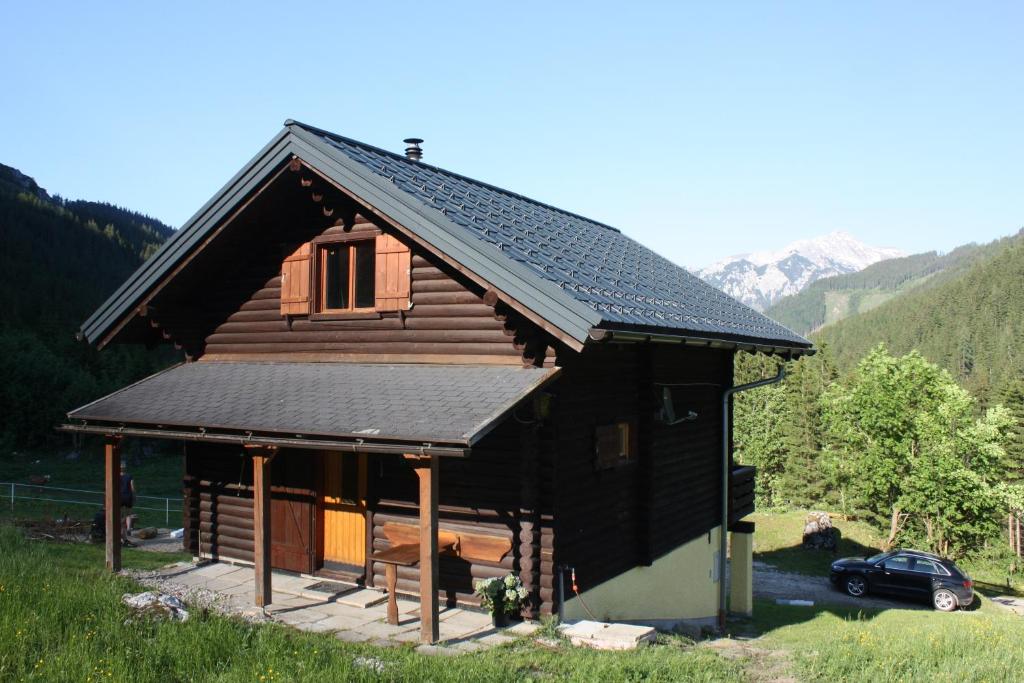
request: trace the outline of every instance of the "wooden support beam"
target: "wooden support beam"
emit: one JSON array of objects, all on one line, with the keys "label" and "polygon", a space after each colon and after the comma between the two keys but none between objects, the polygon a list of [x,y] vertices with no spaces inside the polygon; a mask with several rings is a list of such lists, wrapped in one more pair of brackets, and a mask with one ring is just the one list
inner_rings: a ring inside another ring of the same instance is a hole
[{"label": "wooden support beam", "polygon": [[420,605],[421,633],[421,641],[429,644],[436,643],[439,639],[439,606],[438,595],[439,573],[438,544],[438,521],[439,459],[435,456],[410,455],[405,456],[413,466],[419,479]]},{"label": "wooden support beam", "polygon": [[271,532],[271,461],[276,453],[276,449],[265,447],[253,447],[249,449],[253,459],[253,502],[254,548],[253,553],[255,581],[255,606],[263,608],[272,603]]},{"label": "wooden support beam", "polygon": [[121,549],[122,545],[121,522],[121,506],[120,487],[121,437],[115,436],[107,436],[105,446],[105,525],[106,569],[115,573],[121,570]]}]

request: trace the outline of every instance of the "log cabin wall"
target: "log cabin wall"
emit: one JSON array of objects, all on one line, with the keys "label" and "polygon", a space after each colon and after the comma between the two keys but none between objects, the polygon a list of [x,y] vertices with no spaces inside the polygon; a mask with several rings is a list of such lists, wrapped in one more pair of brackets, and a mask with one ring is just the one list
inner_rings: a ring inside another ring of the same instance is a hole
[{"label": "log cabin wall", "polygon": [[[251,456],[239,447],[197,443],[186,446],[183,511],[184,545],[193,555],[232,559],[252,562],[254,546],[253,519],[253,474]],[[276,568],[308,573],[315,570],[318,530],[316,526],[316,466],[319,462],[319,453],[288,449],[272,462],[271,481],[272,498],[271,509],[271,565]]]},{"label": "log cabin wall", "polygon": [[653,421],[651,436],[650,508],[649,531],[651,560],[655,559],[719,526],[720,522],[721,468],[721,396],[725,389],[732,386],[733,356],[730,351],[697,348],[683,349],[676,347],[654,345],[650,359],[652,380],[656,384],[690,385],[674,387],[675,414],[696,413],[696,419],[669,426],[658,420]]},{"label": "log cabin wall", "polygon": [[[454,266],[409,242],[393,242],[399,248],[409,247],[408,300],[378,300],[380,311],[354,311],[328,316],[315,312],[285,315],[281,305],[283,264],[301,244],[361,234],[371,240],[379,233],[399,238],[393,228],[330,189],[319,188],[317,195],[325,209],[331,203],[331,215],[326,217],[294,174],[286,172],[249,205],[174,281],[140,312],[147,320],[135,321],[136,328],[150,327],[148,342],[171,340],[193,358],[242,360],[286,356],[292,360],[355,360],[389,362],[454,362],[542,364],[549,338],[520,316],[483,302],[484,290],[457,271]],[[546,364],[553,364],[553,353]]]},{"label": "log cabin wall", "polygon": [[[555,430],[554,489],[554,563],[575,567],[581,591],[592,587],[639,564],[638,546],[639,494],[637,489],[639,461],[607,469],[597,469],[595,458],[595,431],[597,427],[638,418],[641,400],[637,377],[642,365],[641,346],[615,344],[588,348],[579,356],[559,358],[565,361],[561,378],[553,390],[556,395],[551,420]],[[566,592],[571,589],[566,575]],[[557,594],[556,576],[552,583]]]},{"label": "log cabin wall", "polygon": [[[515,348],[513,336],[507,334],[502,321],[496,319],[494,308],[483,304],[482,293],[473,292],[422,254],[414,253],[411,262],[411,308],[401,311],[361,314],[339,320],[318,320],[306,316],[287,319],[280,313],[281,275],[275,269],[256,292],[205,338],[205,353],[210,358],[268,354],[301,354],[305,359],[334,358],[341,354],[374,356],[386,361],[390,356],[400,360],[412,356],[428,356],[437,360],[521,363],[521,351]],[[341,228],[331,228],[323,234],[328,235]]]},{"label": "log cabin wall", "polygon": [[[613,345],[588,348],[575,359],[568,357],[556,390],[554,483],[554,563],[575,568],[580,591],[587,590],[632,568],[647,565],[668,552],[718,526],[721,391],[731,384],[732,358],[730,352],[655,344],[651,345]],[[636,461],[607,469],[598,469],[595,456],[595,428],[620,421],[635,421],[638,430]],[[670,426],[657,419],[662,385],[675,385],[676,410],[685,415],[692,410],[698,418]]]},{"label": "log cabin wall", "polygon": [[[500,539],[507,544],[507,552],[501,558],[483,559],[465,551],[458,557],[449,555],[440,557],[440,597],[449,604],[460,602],[476,606],[480,602],[473,594],[473,582],[478,579],[503,576],[511,572],[517,573],[532,596],[529,614],[551,613],[552,604],[550,568],[544,580],[542,556],[546,544],[549,558],[553,538],[551,512],[542,501],[550,498],[551,486],[541,480],[545,472],[550,473],[550,465],[545,465],[537,426],[523,423],[532,421],[532,408],[526,404],[481,441],[466,459],[443,458],[440,463],[439,488],[439,525],[442,534],[449,532],[466,535]],[[391,456],[373,456],[370,467],[371,497],[368,514],[374,552],[392,547],[385,527],[397,524],[413,526],[418,525],[417,482],[414,472],[402,459]],[[418,595],[419,567],[398,567],[398,591]],[[385,585],[384,564],[370,562],[367,584],[379,587]],[[524,473],[534,482],[525,485]]]}]

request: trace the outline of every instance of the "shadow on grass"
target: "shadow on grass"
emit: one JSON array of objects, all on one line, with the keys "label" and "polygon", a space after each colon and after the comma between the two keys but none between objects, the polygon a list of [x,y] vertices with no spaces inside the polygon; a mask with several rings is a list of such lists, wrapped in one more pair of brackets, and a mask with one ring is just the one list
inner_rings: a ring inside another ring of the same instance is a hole
[{"label": "shadow on grass", "polygon": [[847,557],[868,557],[881,551],[877,548],[868,546],[848,538],[840,537],[837,551],[806,549],[800,544],[759,552],[755,550],[753,557],[754,561],[768,564],[780,571],[827,577],[831,563],[838,558]]},{"label": "shadow on grass", "polygon": [[[911,601],[894,601],[892,606],[887,608],[867,607],[861,608],[836,604],[818,604],[807,606],[780,605],[771,600],[763,599],[754,599],[754,615],[750,617],[730,617],[728,624],[728,631],[731,636],[754,638],[770,634],[777,630],[814,621],[821,621],[823,628],[827,625],[828,618],[832,617],[841,621],[870,622],[884,613],[892,612],[898,614],[933,616],[938,619],[946,617],[942,613],[926,609],[914,609],[922,607],[923,603]],[[976,593],[973,603],[960,611],[975,612],[983,608],[988,599]]]}]

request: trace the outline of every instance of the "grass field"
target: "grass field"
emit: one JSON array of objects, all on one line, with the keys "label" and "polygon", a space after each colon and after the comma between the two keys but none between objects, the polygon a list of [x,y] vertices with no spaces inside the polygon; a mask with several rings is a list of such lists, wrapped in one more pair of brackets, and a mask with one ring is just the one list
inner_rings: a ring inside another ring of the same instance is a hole
[{"label": "grass field", "polygon": [[[635,652],[613,653],[574,648],[564,643],[553,650],[525,639],[487,651],[450,657],[421,655],[408,646],[388,647],[342,643],[329,635],[301,633],[275,624],[253,625],[237,619],[195,611],[187,623],[135,620],[120,602],[121,594],[138,589],[129,579],[103,572],[101,546],[30,541],[8,524],[0,527],[0,680],[83,681],[291,681],[318,680],[471,681],[567,680],[590,681],[770,681],[781,677],[801,681],[1010,681],[1024,670],[1024,620],[983,599],[978,609],[950,614],[918,610],[852,610],[823,607],[792,607],[756,600],[754,619],[731,622],[731,632],[747,639],[696,644],[679,636],[661,636],[658,644]],[[127,567],[150,568],[182,558],[128,549],[123,556]],[[382,668],[378,671],[359,664],[368,661]]]},{"label": "grass field", "polygon": [[[10,488],[0,484],[0,518],[57,518],[66,514],[73,519],[90,520],[94,512],[102,506],[104,466],[100,443],[93,441],[79,451],[76,459],[67,459],[71,448],[30,451],[16,451],[3,454],[0,458],[0,481],[27,485],[31,475],[50,476],[48,485],[29,488],[18,486],[14,489],[18,497],[12,507],[9,496]],[[166,446],[148,453],[141,451],[137,440],[129,440],[125,455],[139,495],[171,499],[168,506],[162,501],[139,500],[138,506],[154,507],[162,510],[169,506],[172,511],[169,522],[163,511],[134,510],[139,517],[139,526],[179,527],[181,520],[182,464],[180,446],[175,450]],[[26,496],[90,502],[85,503],[45,502],[24,499],[19,496]],[[63,492],[56,489],[75,489],[99,492],[93,495]]]},{"label": "grass field", "polygon": [[[407,647],[381,647],[343,643],[328,635],[305,634],[274,624],[253,625],[224,616],[196,614],[185,624],[146,620],[129,622],[129,611],[119,602],[122,594],[136,589],[131,581],[102,572],[102,548],[88,545],[29,542],[9,525],[0,526],[0,610],[0,680],[85,681],[344,681],[377,680],[426,681],[514,681],[538,678],[582,681],[669,680],[734,681],[743,679],[742,663],[728,661],[681,638],[668,638],[664,644],[629,653],[598,652],[564,646],[552,650],[527,640],[485,651],[456,657],[422,655]],[[125,566],[149,567],[172,560],[168,556],[126,550]],[[356,664],[358,658],[374,658],[383,667],[380,673]]]},{"label": "grass field", "polygon": [[[1018,681],[1024,668],[1024,619],[983,599],[978,609],[947,614],[923,610],[854,610],[782,606],[763,601],[755,601],[755,618],[748,627],[751,634],[761,634],[758,645],[770,650],[787,652],[791,674],[800,680],[861,681],[869,682],[892,681]],[[748,672],[757,680],[756,672],[748,664]]]}]

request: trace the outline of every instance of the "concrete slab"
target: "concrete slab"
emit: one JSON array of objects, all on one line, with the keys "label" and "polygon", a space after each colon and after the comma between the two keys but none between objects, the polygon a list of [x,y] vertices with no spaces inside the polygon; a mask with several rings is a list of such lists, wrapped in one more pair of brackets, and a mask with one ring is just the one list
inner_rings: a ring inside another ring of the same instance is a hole
[{"label": "concrete slab", "polygon": [[651,627],[617,623],[609,623],[583,620],[576,622],[559,626],[559,630],[575,645],[608,650],[623,650],[632,649],[655,642],[656,634],[655,629]]},{"label": "concrete slab", "polygon": [[334,635],[338,640],[351,643],[362,643],[368,641],[372,637],[360,630],[340,630]]},{"label": "concrete slab", "polygon": [[359,627],[359,631],[370,639],[390,640],[393,636],[406,631],[413,630],[418,634],[419,628],[419,623],[415,622],[407,623],[404,625],[393,626],[379,621],[375,621]]},{"label": "concrete slab", "polygon": [[205,564],[198,567],[195,572],[196,574],[212,578],[237,571],[239,568],[238,566],[220,562],[212,562],[214,563]]},{"label": "concrete slab", "polygon": [[292,625],[307,623],[329,619],[334,616],[330,611],[316,606],[293,610],[284,610],[274,614],[275,619],[287,624]]},{"label": "concrete slab", "polygon": [[512,636],[531,636],[541,627],[540,623],[533,621],[523,621],[503,630],[504,634]]},{"label": "concrete slab", "polygon": [[359,630],[368,623],[372,623],[348,614],[343,614],[331,613],[324,621],[325,624],[330,626],[333,630]]},{"label": "concrete slab", "polygon": [[303,623],[295,625],[294,627],[301,631],[317,633],[328,632],[334,630],[330,624],[325,623],[325,619],[320,621]]},{"label": "concrete slab", "polygon": [[385,623],[387,592],[371,588],[346,589],[339,593],[307,590],[318,581],[314,578],[276,572],[272,575],[272,603],[264,610],[254,606],[254,572],[251,567],[220,562],[205,562],[200,565],[179,562],[160,571],[165,580],[182,586],[187,590],[209,590],[217,594],[220,605],[232,613],[251,618],[266,618],[307,632],[333,632],[338,639],[347,642],[387,645],[412,644],[423,654],[456,655],[510,642],[516,638],[531,635],[540,625],[524,621],[504,631],[493,628],[488,614],[461,607],[443,607],[439,613],[440,645],[425,646],[420,643],[419,600],[403,596],[398,599],[400,623],[394,626]]}]

